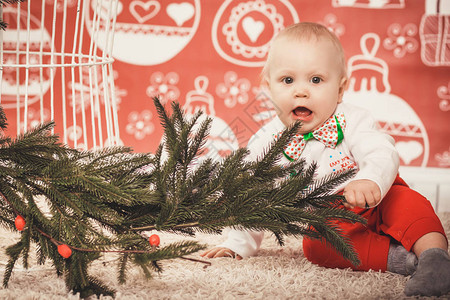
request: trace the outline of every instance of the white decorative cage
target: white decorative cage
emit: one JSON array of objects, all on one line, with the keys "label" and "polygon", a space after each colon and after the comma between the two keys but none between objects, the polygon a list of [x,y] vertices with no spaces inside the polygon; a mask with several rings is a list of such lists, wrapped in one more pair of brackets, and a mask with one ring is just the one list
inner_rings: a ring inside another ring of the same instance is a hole
[{"label": "white decorative cage", "polygon": [[0,7],[0,14],[9,27],[4,31],[0,30],[0,102],[9,120],[9,131],[20,134],[37,124],[51,120],[55,120],[54,132],[60,135],[64,143],[74,148],[88,149],[120,144],[120,138],[115,94],[112,51],[117,7],[120,0],[29,0],[24,2]]}]

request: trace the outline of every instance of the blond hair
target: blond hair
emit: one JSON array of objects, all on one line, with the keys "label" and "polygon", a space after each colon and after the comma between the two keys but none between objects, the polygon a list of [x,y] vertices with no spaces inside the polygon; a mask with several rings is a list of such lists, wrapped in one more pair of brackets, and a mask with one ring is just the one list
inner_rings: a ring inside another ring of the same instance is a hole
[{"label": "blond hair", "polygon": [[[314,38],[316,39],[323,38],[327,39],[332,42],[335,47],[337,52],[336,57],[339,61],[342,67],[342,76],[346,76],[346,63],[344,51],[340,41],[337,36],[326,27],[322,25],[317,23],[307,22],[301,22],[289,26],[280,31],[278,35],[272,40],[272,45],[279,39],[283,37],[287,37],[292,38],[297,41],[308,41]],[[263,78],[268,75],[268,66],[272,56],[272,52],[270,48],[266,62],[262,72],[261,77]]]}]

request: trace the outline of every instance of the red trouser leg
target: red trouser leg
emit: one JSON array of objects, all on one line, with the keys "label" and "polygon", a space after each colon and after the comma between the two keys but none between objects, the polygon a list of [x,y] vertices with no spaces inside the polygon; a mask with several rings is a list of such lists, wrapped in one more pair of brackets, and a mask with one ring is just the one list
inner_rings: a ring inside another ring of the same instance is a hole
[{"label": "red trouser leg", "polygon": [[306,258],[312,262],[321,266],[333,268],[345,268],[349,267],[355,270],[367,271],[368,269],[386,271],[387,262],[390,240],[392,238],[398,241],[409,251],[417,240],[426,233],[433,232],[439,232],[445,236],[444,230],[441,223],[429,201],[421,195],[408,187],[401,178],[397,177],[393,185],[381,202],[377,207],[369,209],[356,208],[351,210],[367,219],[367,225],[338,222],[339,226],[350,239],[361,261],[360,265],[356,267],[342,257],[335,249],[319,240],[303,238],[303,248]]}]

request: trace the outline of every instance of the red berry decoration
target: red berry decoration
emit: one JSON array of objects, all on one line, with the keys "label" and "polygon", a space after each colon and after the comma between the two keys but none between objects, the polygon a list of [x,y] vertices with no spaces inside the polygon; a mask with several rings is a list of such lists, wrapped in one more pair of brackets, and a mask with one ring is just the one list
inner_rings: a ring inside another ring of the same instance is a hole
[{"label": "red berry decoration", "polygon": [[157,245],[158,247],[160,243],[160,239],[158,235],[156,234],[154,234],[149,237],[149,241],[150,245],[156,247]]},{"label": "red berry decoration", "polygon": [[58,246],[58,251],[61,256],[65,258],[69,258],[71,256],[72,252],[71,248],[67,245],[65,244],[63,244]]},{"label": "red berry decoration", "polygon": [[18,215],[15,220],[15,226],[18,231],[22,231],[24,228],[26,224],[26,223],[23,217],[19,215]]}]

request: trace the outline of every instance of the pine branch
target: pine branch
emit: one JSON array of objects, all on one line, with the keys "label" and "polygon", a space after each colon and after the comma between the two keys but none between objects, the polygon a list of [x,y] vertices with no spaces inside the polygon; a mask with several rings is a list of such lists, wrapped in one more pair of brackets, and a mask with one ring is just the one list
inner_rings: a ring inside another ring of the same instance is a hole
[{"label": "pine branch", "polygon": [[[255,164],[254,177],[263,177],[268,175],[271,173],[266,173],[278,164],[281,157],[283,149],[297,132],[301,126],[301,122],[296,122],[291,126],[285,129],[279,138],[273,141],[268,148],[264,150],[262,154]],[[295,168],[296,164],[304,164],[300,160],[299,162],[291,164],[291,168]]]},{"label": "pine branch", "polygon": [[314,201],[316,203],[320,202],[320,198],[329,194],[330,189],[333,189],[345,182],[350,178],[354,176],[356,172],[355,170],[348,170],[350,171],[345,171],[341,173],[332,174],[325,176],[319,180],[315,181],[314,184],[310,187],[310,191],[309,195]]},{"label": "pine branch", "polygon": [[[336,186],[349,178],[351,172],[324,179],[317,183],[313,182],[315,170],[315,164],[308,168],[303,176],[293,176],[286,181],[285,176],[294,170],[298,175],[303,173],[304,161],[296,162],[282,168],[277,165],[284,146],[296,132],[300,124],[296,124],[284,132],[278,140],[273,142],[256,163],[243,163],[246,154],[245,150],[238,151],[231,155],[217,166],[217,170],[209,175],[210,183],[203,187],[214,186],[219,187],[215,192],[205,195],[196,193],[197,200],[203,207],[189,207],[190,211],[195,210],[198,214],[186,213],[183,206],[185,199],[193,199],[186,196],[175,201],[169,199],[176,193],[170,191],[170,186],[188,185],[189,181],[185,174],[178,178],[167,175],[161,178],[169,178],[170,183],[164,193],[160,195],[162,211],[155,225],[133,227],[136,231],[152,228],[160,230],[175,230],[193,225],[199,230],[219,232],[224,226],[233,226],[250,229],[257,229],[289,234],[288,227],[296,235],[300,228],[291,225],[296,222],[300,222],[306,225],[310,224],[315,218],[319,218],[320,222],[324,222],[323,218],[311,214],[309,219],[304,217],[304,211],[308,212],[311,206],[320,207],[334,207],[340,198],[328,196]],[[163,173],[176,172],[176,153],[171,152],[164,168],[157,168]],[[338,250],[342,250],[341,245],[345,244],[343,237],[337,234],[329,234],[327,230],[322,230],[331,244],[338,246]],[[341,214],[337,213],[329,217],[338,220],[362,221],[356,216],[349,216],[343,210]],[[177,117],[164,115],[161,109],[160,114],[162,124],[169,120],[176,123]],[[172,141],[168,149],[179,149],[179,144],[174,135],[166,141]],[[286,206],[303,211],[294,215],[290,210],[281,208]],[[279,180],[288,182],[278,188],[273,183]],[[162,126],[170,131],[177,126]],[[335,232],[333,228],[323,225],[325,229]],[[268,202],[265,198],[269,195],[273,195]],[[352,259],[348,251],[343,254]],[[166,181],[158,181],[162,185],[166,185]],[[266,214],[264,210],[269,211],[271,215]],[[178,115],[179,123],[183,121]],[[205,216],[206,210],[210,216]],[[282,207],[272,208],[277,205]],[[276,194],[272,194],[275,189]]]},{"label": "pine branch", "polygon": [[[6,120],[6,116],[3,108],[0,105],[0,127],[2,130],[2,131],[6,129],[8,124],[7,124]],[[1,1],[3,0],[0,0]]]},{"label": "pine branch", "polygon": [[10,277],[11,277],[14,266],[24,248],[23,242],[19,240],[19,242],[6,248],[6,253],[9,257],[8,263],[6,266],[3,281],[3,286],[6,288],[8,284]]},{"label": "pine branch", "polygon": [[[133,153],[128,147],[117,147],[94,151],[79,151],[60,144],[58,137],[50,133],[53,123],[45,124],[13,139],[2,136],[0,145],[0,222],[13,229],[15,215],[25,216],[27,227],[23,233],[21,242],[11,247],[9,263],[4,278],[4,286],[8,283],[14,265],[21,254],[27,263],[30,242],[36,243],[39,263],[50,258],[58,275],[64,275],[68,289],[86,296],[114,293],[108,287],[88,274],[89,265],[107,251],[120,254],[118,270],[119,283],[125,282],[127,270],[132,264],[139,266],[147,277],[162,270],[158,262],[165,259],[182,258],[205,247],[194,242],[182,242],[154,249],[149,244],[148,240],[141,235],[143,231],[154,230],[193,235],[197,232],[220,233],[224,227],[270,231],[281,244],[287,235],[324,239],[352,262],[358,261],[348,240],[332,222],[337,221],[362,222],[360,217],[348,211],[335,208],[342,199],[332,193],[334,188],[353,174],[347,172],[315,181],[315,165],[306,167],[303,160],[279,166],[282,149],[296,132],[300,124],[287,128],[278,140],[273,142],[255,162],[247,162],[248,149],[238,149],[222,161],[204,160],[198,163],[197,158],[205,144],[212,120],[199,113],[186,118],[178,102],[172,104],[171,116],[156,97],[154,101],[164,132],[164,140],[154,155]],[[73,252],[66,260],[59,255],[57,247],[65,243]],[[37,197],[46,203],[50,210],[48,215],[39,208]],[[6,118],[0,109],[0,128],[6,129]]]},{"label": "pine branch", "polygon": [[26,0],[0,0],[0,5],[5,6],[8,4],[16,4],[20,2],[24,2]]}]

